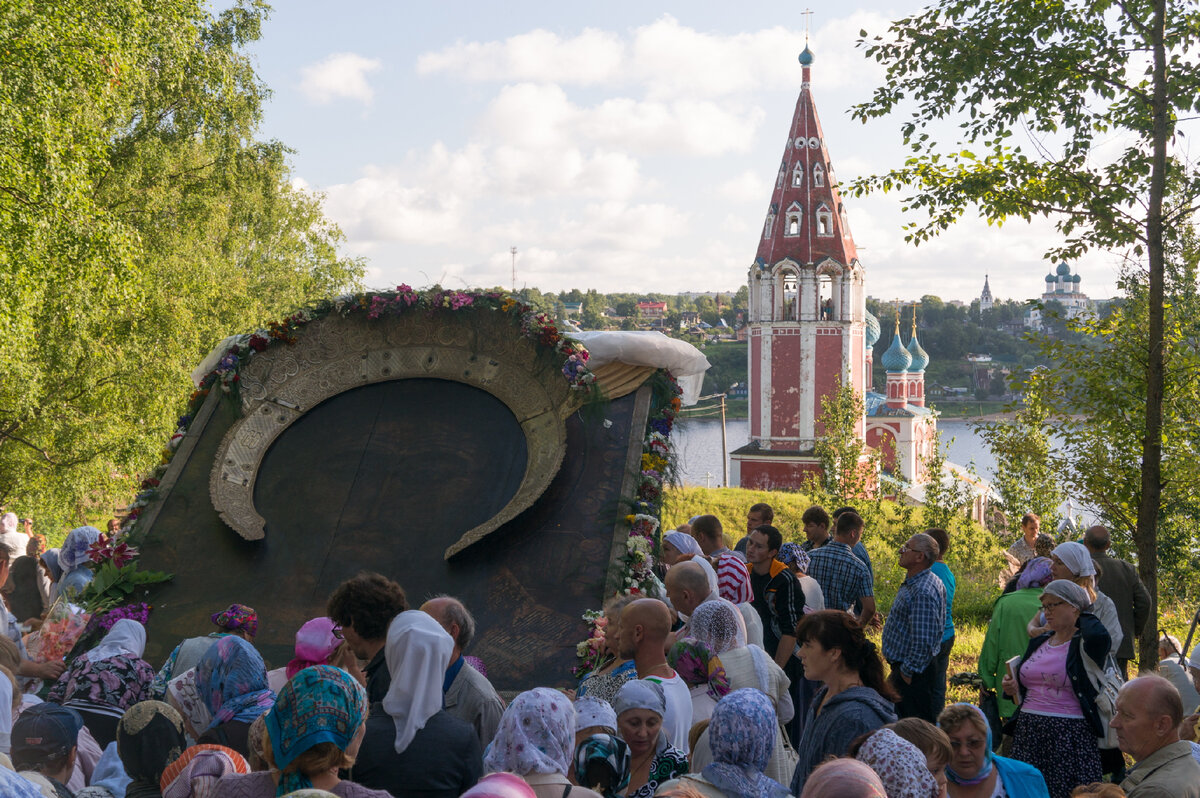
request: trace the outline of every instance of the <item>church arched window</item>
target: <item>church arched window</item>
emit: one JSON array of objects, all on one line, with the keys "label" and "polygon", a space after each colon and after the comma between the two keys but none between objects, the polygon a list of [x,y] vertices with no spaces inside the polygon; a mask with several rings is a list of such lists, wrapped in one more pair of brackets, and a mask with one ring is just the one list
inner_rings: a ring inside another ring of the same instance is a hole
[{"label": "church arched window", "polygon": [[792,187],[799,187],[803,185],[804,171],[804,167],[802,162],[798,161],[792,171]]},{"label": "church arched window", "polygon": [[821,164],[818,163],[813,166],[813,182],[815,187],[824,187],[824,170]]},{"label": "church arched window", "polygon": [[764,223],[763,238],[767,239],[771,237],[774,219],[775,218],[773,214],[768,214]]},{"label": "church arched window", "polygon": [[816,212],[816,231],[818,236],[833,236],[832,218],[832,214],[826,205],[821,205]]}]

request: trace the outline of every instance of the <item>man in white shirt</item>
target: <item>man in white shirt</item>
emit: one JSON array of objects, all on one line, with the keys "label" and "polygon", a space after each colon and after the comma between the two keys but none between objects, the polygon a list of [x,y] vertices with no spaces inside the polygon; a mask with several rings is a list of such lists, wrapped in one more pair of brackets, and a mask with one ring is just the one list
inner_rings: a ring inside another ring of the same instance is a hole
[{"label": "man in white shirt", "polygon": [[638,678],[659,683],[663,688],[666,700],[666,714],[662,720],[672,746],[689,753],[688,735],[692,724],[692,703],[689,688],[683,680],[667,663],[665,655],[665,643],[671,627],[671,616],[666,604],[659,600],[646,598],[634,601],[625,607],[620,617],[619,653],[621,657],[634,660]]}]

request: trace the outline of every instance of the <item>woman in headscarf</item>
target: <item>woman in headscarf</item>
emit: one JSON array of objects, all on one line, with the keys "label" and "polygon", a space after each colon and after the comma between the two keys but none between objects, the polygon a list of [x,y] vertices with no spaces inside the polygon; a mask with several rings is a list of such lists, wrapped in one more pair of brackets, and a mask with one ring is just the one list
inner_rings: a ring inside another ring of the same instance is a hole
[{"label": "woman in headscarf", "polygon": [[591,735],[578,742],[574,755],[574,769],[576,782],[607,798],[615,798],[623,793],[629,783],[631,762],[630,749],[615,733],[603,733]]},{"label": "woman in headscarf", "polygon": [[674,530],[663,535],[661,559],[668,566],[674,565],[682,555],[703,555],[702,549],[694,537],[682,531]]},{"label": "woman in headscarf", "polygon": [[938,798],[941,791],[934,777],[928,769],[925,755],[912,743],[902,738],[890,729],[881,729],[870,736],[859,749],[856,758],[873,769],[884,785],[888,798]]},{"label": "woman in headscarf", "polygon": [[118,723],[127,709],[149,697],[149,687],[154,675],[153,668],[141,658],[145,648],[146,634],[144,627],[134,619],[119,619],[95,648],[76,658],[49,691],[47,700],[75,709],[83,717],[85,725],[102,749],[116,739]]},{"label": "woman in headscarf", "polygon": [[[727,678],[730,690],[753,688],[759,690],[771,701],[777,717],[785,724],[794,717],[794,707],[788,689],[790,681],[782,669],[758,646],[746,644],[744,623],[740,610],[726,599],[703,602],[691,616],[690,633],[716,657]],[[767,776],[781,783],[789,782],[793,774],[781,728],[777,729],[773,751],[765,772]],[[704,731],[692,752],[693,771],[713,762],[709,733]]]},{"label": "woman in headscarf", "polygon": [[196,672],[194,667],[172,679],[168,684],[166,702],[179,712],[184,722],[185,731],[190,743],[194,745],[196,740],[208,726],[212,718],[208,709],[196,686]]},{"label": "woman in headscarf", "polygon": [[338,626],[328,617],[318,617],[305,622],[297,631],[295,637],[294,658],[284,667],[268,671],[268,681],[271,689],[277,693],[282,690],[285,683],[297,673],[305,668],[321,664],[339,666],[339,655],[345,642],[334,633]]},{"label": "woman in headscarf", "polygon": [[790,795],[788,788],[764,775],[763,771],[773,753],[778,723],[774,710],[768,698],[758,690],[743,688],[730,693],[719,702],[713,712],[708,732],[713,761],[704,767],[700,773],[691,773],[674,782],[668,782],[663,788],[691,782],[707,795],[715,794],[707,787],[714,787],[725,798],[782,798]]},{"label": "woman in headscarf", "polygon": [[[86,787],[75,792],[75,798],[129,798],[130,793],[126,792],[133,781],[126,773],[119,755],[117,743],[113,742],[106,747],[92,770],[90,782]],[[153,795],[160,795],[157,791]]]},{"label": "woman in headscarf", "polygon": [[248,751],[248,733],[251,723],[273,705],[275,697],[267,685],[265,664],[258,651],[240,636],[229,635],[214,642],[196,666],[195,682],[197,690],[211,716],[208,726],[201,731],[197,743],[225,745],[244,757]]},{"label": "woman in headscarf", "polygon": [[1043,587],[1052,580],[1050,559],[1043,557],[1035,557],[1025,563],[1012,592],[1001,595],[995,602],[978,661],[977,669],[984,689],[996,692],[998,713],[1002,722],[1012,717],[1016,710],[1015,704],[1001,693],[1001,683],[1006,671],[1007,660],[1024,653],[1028,645],[1027,625],[1041,610],[1040,598]]},{"label": "woman in headscarf", "polygon": [[1101,668],[1110,650],[1110,638],[1102,623],[1086,609],[1092,605],[1090,597],[1084,588],[1069,580],[1054,580],[1045,587],[1040,599],[1049,630],[1030,641],[1026,652],[1015,669],[1016,677],[1005,675],[1002,684],[1005,692],[1012,696],[1019,696],[1011,756],[1036,767],[1044,776],[1052,798],[1068,798],[1074,786],[1100,780],[1103,772],[1097,741],[1106,732],[1095,701],[1097,690],[1089,679],[1084,658],[1090,659],[1094,668]]},{"label": "woman in headscarf", "polygon": [[816,768],[806,782],[801,798],[888,798],[886,791],[877,774],[868,766],[854,759],[839,758],[829,760]]},{"label": "woman in headscarf", "polygon": [[402,795],[419,793],[427,798],[456,798],[476,782],[482,773],[482,752],[474,727],[443,710],[443,684],[455,642],[432,617],[420,610],[408,610],[398,614],[389,624],[384,652],[391,683],[383,702],[384,713],[371,714],[367,722],[367,729],[356,765],[351,772],[352,779],[363,786]]},{"label": "woman in headscarf", "polygon": [[720,660],[702,643],[693,638],[684,638],[675,643],[667,653],[668,664],[675,670],[689,687],[692,700],[692,724],[708,721],[718,701],[730,692],[729,681]]},{"label": "woman in headscarf", "polygon": [[60,562],[60,548],[52,548],[40,553],[39,564],[44,578],[39,580],[39,588],[42,593],[44,610],[48,610],[57,598],[59,593],[59,585],[63,572]]},{"label": "woman in headscarf", "polygon": [[799,544],[794,542],[786,542],[781,546],[778,559],[787,565],[799,582],[805,597],[804,608],[805,615],[825,608],[824,603],[823,592],[817,580],[807,574],[811,561],[809,553],[803,550]]},{"label": "woman in headscarf", "polygon": [[228,798],[227,794],[219,789],[219,783],[224,776],[236,773],[246,773],[250,770],[243,756],[230,748],[219,745],[204,744],[190,747],[164,771],[160,784],[163,798]]},{"label": "woman in headscarf", "polygon": [[179,758],[187,747],[182,717],[173,708],[159,701],[143,701],[131,707],[122,718],[118,726],[116,743],[121,762],[132,782],[126,787],[125,798],[161,798],[160,780],[166,767]]},{"label": "woman in headscarf", "polygon": [[511,772],[521,777],[532,787],[538,798],[601,798],[597,793],[582,787],[573,787],[567,777],[574,749],[575,735],[575,711],[569,699],[559,691],[546,688],[537,688],[519,694],[505,710],[484,761],[484,769],[489,772]]},{"label": "woman in headscarf", "polygon": [[814,768],[829,756],[844,756],[855,739],[896,720],[894,705],[897,696],[885,678],[883,662],[875,644],[867,639],[857,621],[845,611],[825,610],[803,617],[797,628],[797,640],[807,676],[822,683],[808,709],[803,733],[796,748],[800,758],[790,783],[792,793],[800,794]]},{"label": "woman in headscarf", "polygon": [[8,582],[5,587],[8,601],[12,613],[23,623],[30,620],[40,620],[44,609],[42,595],[38,587],[39,559],[35,556],[24,555],[15,559],[10,568]]},{"label": "woman in headscarf", "polygon": [[531,787],[516,775],[508,773],[494,773],[483,777],[476,785],[465,792],[461,798],[536,798]]},{"label": "woman in headscarf", "polygon": [[212,614],[209,619],[218,629],[205,636],[185,639],[173,649],[163,666],[156,675],[152,685],[152,697],[158,700],[165,700],[167,684],[178,675],[194,667],[211,646],[213,641],[229,635],[236,635],[251,643],[256,635],[258,624],[257,612],[244,604],[234,603],[224,610]]},{"label": "woman in headscarf", "polygon": [[339,778],[338,771],[352,767],[361,744],[368,707],[365,689],[346,672],[326,664],[303,669],[285,684],[273,708],[266,716],[266,733],[270,743],[264,746],[271,770],[224,777],[220,785],[221,794],[233,798],[271,798],[302,789],[320,788],[343,798],[388,798],[388,793],[367,789]]},{"label": "woman in headscarf", "polygon": [[576,697],[590,696],[611,703],[620,687],[626,682],[637,677],[634,660],[621,658],[618,649],[620,629],[620,616],[623,608],[640,596],[634,595],[613,597],[604,607],[604,643],[605,655],[599,667],[583,677],[576,691]]},{"label": "woman in headscarf", "polygon": [[59,594],[68,595],[80,593],[92,580],[94,573],[87,565],[90,561],[89,548],[98,541],[101,532],[93,526],[82,526],[69,531],[59,552],[59,564],[64,575],[58,582]]},{"label": "woman in headscarf", "polygon": [[972,704],[957,703],[945,708],[938,717],[938,726],[949,736],[953,754],[946,768],[949,798],[990,798],[998,794],[1013,798],[1045,798],[1049,793],[1041,772],[1029,764],[994,754],[991,729],[981,710]]},{"label": "woman in headscarf", "polygon": [[[1050,554],[1052,579],[1067,580],[1079,585],[1087,592],[1092,604],[1084,610],[1098,618],[1109,634],[1112,652],[1119,648],[1124,636],[1115,606],[1111,599],[1096,588],[1096,566],[1087,548],[1081,543],[1071,541],[1057,545]],[[1029,637],[1035,637],[1049,630],[1044,614],[1039,613],[1028,625]]]},{"label": "woman in headscarf", "polygon": [[626,794],[627,798],[650,798],[661,784],[682,775],[688,771],[688,760],[685,752],[671,745],[663,728],[663,720],[666,710],[665,693],[659,683],[642,680],[632,680],[621,687],[612,705],[617,715],[618,735],[630,749],[630,778]]}]

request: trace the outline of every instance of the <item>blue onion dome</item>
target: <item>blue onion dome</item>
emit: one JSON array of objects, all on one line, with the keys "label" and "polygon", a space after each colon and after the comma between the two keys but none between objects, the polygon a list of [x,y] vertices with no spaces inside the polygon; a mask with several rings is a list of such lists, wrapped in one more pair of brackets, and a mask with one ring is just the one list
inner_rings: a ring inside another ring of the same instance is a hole
[{"label": "blue onion dome", "polygon": [[1081,282],[1081,276],[1078,274],[1074,274],[1071,278],[1073,282],[1077,284]]},{"label": "blue onion dome", "polygon": [[809,66],[813,63],[814,57],[812,52],[807,45],[798,58],[801,65],[805,66]]},{"label": "blue onion dome", "polygon": [[1048,274],[1045,278],[1045,282],[1050,283],[1056,282],[1057,277],[1053,274]]},{"label": "blue onion dome", "polygon": [[1069,275],[1071,271],[1069,266],[1064,261],[1058,265],[1056,269],[1056,274],[1064,276]]},{"label": "blue onion dome", "polygon": [[907,347],[907,351],[911,356],[911,363],[907,369],[910,372],[923,372],[928,365],[930,359],[928,353],[922,348],[915,331]]},{"label": "blue onion dome", "polygon": [[907,371],[912,362],[912,356],[906,348],[901,343],[898,325],[892,342],[889,348],[882,357],[881,361],[887,372],[896,373]]},{"label": "blue onion dome", "polygon": [[868,309],[865,315],[865,346],[869,351],[877,343],[881,335],[881,329],[879,321]]}]

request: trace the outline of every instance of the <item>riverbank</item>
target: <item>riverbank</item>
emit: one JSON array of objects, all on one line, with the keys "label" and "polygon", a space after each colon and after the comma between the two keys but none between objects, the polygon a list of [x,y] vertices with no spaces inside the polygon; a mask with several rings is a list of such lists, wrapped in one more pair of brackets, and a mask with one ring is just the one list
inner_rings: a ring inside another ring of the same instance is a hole
[{"label": "riverbank", "polygon": [[[943,400],[935,404],[931,402],[930,407],[938,412],[940,419],[970,419],[984,421],[993,421],[1013,418],[1013,412],[1007,409],[1010,403],[1006,401],[991,400],[947,401]],[[683,408],[681,414],[682,418],[711,418],[720,416],[720,398],[704,401],[691,408]],[[726,420],[749,419],[749,402],[745,399],[725,399],[725,416]]]}]

